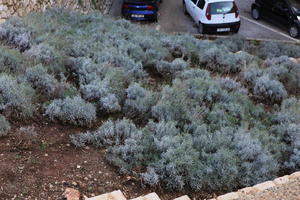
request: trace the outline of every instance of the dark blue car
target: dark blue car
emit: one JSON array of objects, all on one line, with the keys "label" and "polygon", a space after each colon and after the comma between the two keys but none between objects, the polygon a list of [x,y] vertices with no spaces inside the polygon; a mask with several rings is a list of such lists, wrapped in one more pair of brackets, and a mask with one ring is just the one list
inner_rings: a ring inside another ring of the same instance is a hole
[{"label": "dark blue car", "polygon": [[122,10],[122,14],[126,19],[130,19],[140,21],[157,21],[158,15],[158,6],[161,1],[162,0],[125,0],[123,1]]}]

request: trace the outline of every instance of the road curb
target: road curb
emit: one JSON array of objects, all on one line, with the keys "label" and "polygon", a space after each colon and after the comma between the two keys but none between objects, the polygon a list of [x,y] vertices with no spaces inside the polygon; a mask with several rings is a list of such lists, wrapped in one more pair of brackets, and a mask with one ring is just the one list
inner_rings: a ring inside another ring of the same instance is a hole
[{"label": "road curb", "polygon": [[[300,45],[300,39],[298,42],[294,41],[282,40],[268,39],[258,38],[254,38],[246,37],[246,40],[250,41],[265,42],[269,42],[284,43],[289,44]],[[225,38],[229,37],[228,35],[224,36],[226,35],[209,35],[197,34],[193,34],[193,35],[196,39],[200,39],[213,40]],[[172,33],[176,35],[182,35],[187,33],[177,32]]]}]

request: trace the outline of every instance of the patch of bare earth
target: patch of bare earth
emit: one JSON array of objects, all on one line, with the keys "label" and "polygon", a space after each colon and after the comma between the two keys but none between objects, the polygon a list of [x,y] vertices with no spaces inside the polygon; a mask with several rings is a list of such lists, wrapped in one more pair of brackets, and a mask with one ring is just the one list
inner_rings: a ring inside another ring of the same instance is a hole
[{"label": "patch of bare earth", "polygon": [[[192,194],[190,191],[184,191],[180,193],[174,192],[166,192],[160,188],[150,188],[143,185],[140,181],[128,176],[119,174],[117,169],[108,164],[105,159],[105,150],[93,148],[76,148],[69,143],[69,135],[82,130],[60,125],[34,125],[22,132],[20,128],[14,128],[10,135],[0,139],[0,199],[45,199],[58,200],[63,199],[63,192],[68,186],[77,189],[88,197],[105,193],[120,189],[127,198],[132,198],[152,192],[156,192],[163,200],[171,199],[186,194],[191,194],[190,197],[200,199],[208,198],[211,195],[201,192]],[[34,132],[34,134],[28,133],[29,131]]]}]

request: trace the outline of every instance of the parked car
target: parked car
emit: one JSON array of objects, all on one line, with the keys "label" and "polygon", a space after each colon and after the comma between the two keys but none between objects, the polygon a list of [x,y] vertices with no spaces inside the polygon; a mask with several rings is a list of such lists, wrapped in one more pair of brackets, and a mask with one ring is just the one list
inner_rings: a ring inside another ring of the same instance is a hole
[{"label": "parked car", "polygon": [[271,21],[280,26],[284,27],[288,31],[290,36],[294,38],[299,37],[300,33],[300,0],[255,0],[255,3],[253,3],[251,9],[252,17],[257,20],[264,18]]},{"label": "parked car", "polygon": [[198,25],[199,33],[204,34],[204,33],[227,32],[238,32],[240,27],[240,21],[239,12],[234,0],[183,0],[183,9],[185,13],[190,15],[197,24]]},{"label": "parked car", "polygon": [[122,6],[122,16],[126,18],[126,19],[130,19],[140,21],[157,21],[158,17],[158,13],[159,3],[161,3],[161,0],[124,0]]}]

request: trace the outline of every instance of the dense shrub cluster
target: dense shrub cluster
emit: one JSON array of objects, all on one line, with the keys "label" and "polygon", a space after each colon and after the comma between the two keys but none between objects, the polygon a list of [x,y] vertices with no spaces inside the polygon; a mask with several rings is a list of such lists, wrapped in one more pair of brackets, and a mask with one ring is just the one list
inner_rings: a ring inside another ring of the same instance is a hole
[{"label": "dense shrub cluster", "polygon": [[[6,119],[28,117],[44,114],[49,120],[77,126],[92,126],[99,116],[103,122],[97,130],[71,135],[71,142],[77,146],[93,145],[107,149],[107,159],[123,173],[131,174],[142,179],[144,183],[179,190],[186,188],[197,190],[222,191],[235,189],[271,179],[282,172],[291,172],[300,169],[300,139],[299,135],[300,111],[299,95],[300,83],[300,65],[292,57],[296,58],[300,56],[299,46],[277,43],[248,41],[238,35],[228,38],[215,41],[198,40],[188,35],[168,35],[152,30],[143,29],[125,20],[113,20],[95,13],[85,15],[52,8],[42,13],[33,13],[23,19],[13,18],[0,25],[0,36],[1,44],[7,44],[18,49],[16,51],[0,46],[0,135],[7,135],[10,126]],[[267,113],[262,104],[269,104]]]},{"label": "dense shrub cluster", "polygon": [[68,97],[64,99],[59,99],[52,101],[50,105],[48,105],[46,109],[45,114],[50,120],[59,120],[64,123],[82,126],[89,126],[95,121],[96,117],[96,109],[94,105],[90,103],[85,102],[81,97],[75,96],[77,97],[71,97],[73,98]]},{"label": "dense shrub cluster", "polygon": [[11,50],[7,48],[0,46],[0,73],[14,73],[23,72],[24,68],[23,59],[24,59],[21,54],[17,51],[15,50]]},{"label": "dense shrub cluster", "polygon": [[0,75],[0,110],[6,112],[10,113],[11,112],[17,116],[24,117],[31,117],[34,111],[34,107],[32,103],[32,98],[34,94],[34,91],[27,82],[22,82],[13,77],[12,76],[3,74],[4,75]]},{"label": "dense shrub cluster", "polygon": [[254,88],[254,93],[257,97],[262,99],[263,100],[268,101],[271,103],[281,102],[283,99],[287,97],[287,93],[284,87],[280,82],[275,80],[271,80],[268,76],[261,76],[256,82]]},{"label": "dense shrub cluster", "polygon": [[28,82],[30,82],[33,88],[37,89],[41,93],[50,97],[56,94],[59,86],[59,85],[58,81],[52,75],[48,74],[47,69],[42,65],[37,65],[37,66],[30,68],[27,69],[26,72],[25,76]]}]

